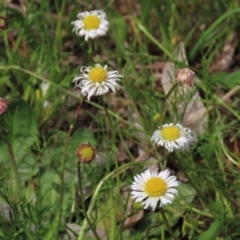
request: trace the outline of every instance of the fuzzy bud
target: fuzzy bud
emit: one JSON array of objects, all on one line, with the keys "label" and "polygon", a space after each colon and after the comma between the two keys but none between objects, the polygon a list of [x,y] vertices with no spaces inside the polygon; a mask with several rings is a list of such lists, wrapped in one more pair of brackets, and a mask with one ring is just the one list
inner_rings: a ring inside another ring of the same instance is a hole
[{"label": "fuzzy bud", "polygon": [[8,106],[8,101],[7,103],[4,99],[0,98],[0,116],[5,112]]},{"label": "fuzzy bud", "polygon": [[7,29],[8,25],[6,20],[5,19],[5,18],[0,16],[0,29],[3,30]]},{"label": "fuzzy bud", "polygon": [[178,70],[176,74],[176,79],[179,84],[184,88],[186,88],[190,87],[194,84],[195,78],[194,80],[195,73],[191,70],[187,68],[183,68],[183,69]]},{"label": "fuzzy bud", "polygon": [[88,163],[92,162],[95,158],[95,148],[94,148],[89,144],[83,144],[77,149],[76,154],[77,155],[80,162],[84,163]]}]

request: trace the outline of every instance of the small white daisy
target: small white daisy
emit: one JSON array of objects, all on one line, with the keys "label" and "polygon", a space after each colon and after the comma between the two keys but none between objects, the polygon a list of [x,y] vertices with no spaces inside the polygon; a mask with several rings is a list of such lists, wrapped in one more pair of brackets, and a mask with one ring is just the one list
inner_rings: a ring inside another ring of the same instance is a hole
[{"label": "small white daisy", "polygon": [[157,169],[153,172],[148,170],[134,177],[134,181],[131,187],[132,191],[131,192],[132,197],[134,198],[136,202],[141,202],[145,209],[150,207],[155,210],[159,201],[159,206],[161,207],[168,204],[172,203],[175,196],[179,192],[175,188],[179,184],[175,176],[169,176],[170,172],[167,170],[162,171],[158,173]]},{"label": "small white daisy", "polygon": [[74,78],[73,82],[75,82],[75,87],[79,87],[80,88],[83,95],[88,95],[88,100],[90,100],[90,97],[93,96],[103,95],[110,91],[114,94],[117,92],[115,91],[120,89],[120,85],[116,82],[121,80],[119,79],[124,76],[118,74],[118,71],[109,71],[107,70],[107,66],[106,64],[103,68],[100,64],[96,64],[95,67],[81,67],[80,71],[81,71],[82,74],[78,75]]},{"label": "small white daisy", "polygon": [[[49,82],[42,82],[40,86],[42,92],[42,96],[45,96],[50,86]],[[46,108],[47,108],[51,106],[51,103],[50,102],[46,100],[45,102],[44,100],[43,107]]]},{"label": "small white daisy", "polygon": [[108,22],[106,14],[101,10],[94,10],[92,11],[80,13],[76,16],[80,19],[72,22],[70,23],[74,25],[73,31],[77,32],[75,33],[81,36],[85,36],[85,41],[88,41],[89,38],[93,38],[92,39],[96,38],[100,36],[104,36],[108,30],[109,26],[109,22]]},{"label": "small white daisy", "polygon": [[46,95],[47,92],[50,86],[49,82],[42,82],[40,86],[42,92],[42,96]]},{"label": "small white daisy", "polygon": [[174,149],[184,150],[188,150],[191,144],[195,142],[196,142],[196,136],[194,132],[193,132],[188,128],[183,127],[180,123],[175,125],[172,123],[168,124],[164,124],[159,130],[156,130],[151,138],[151,140],[154,144],[159,145],[166,148],[169,152],[173,152]]}]

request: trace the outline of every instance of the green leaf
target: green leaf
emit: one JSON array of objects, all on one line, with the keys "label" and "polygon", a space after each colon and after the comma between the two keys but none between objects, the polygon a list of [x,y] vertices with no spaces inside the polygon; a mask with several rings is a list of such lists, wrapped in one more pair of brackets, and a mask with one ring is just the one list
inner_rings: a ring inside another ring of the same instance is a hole
[{"label": "green leaf", "polygon": [[124,42],[126,41],[127,29],[126,23],[122,15],[116,13],[112,19],[111,24],[111,28],[113,32],[112,36],[115,41],[116,44],[119,50],[122,50],[120,51],[124,52]]},{"label": "green leaf", "polygon": [[[219,28],[224,21],[226,21],[227,18],[233,17],[234,14],[239,14],[240,12],[240,8],[236,8],[234,9],[233,9],[220,16],[216,21],[212,23],[212,25],[207,28],[209,29],[207,29],[203,32],[201,36],[195,44],[193,48],[191,50],[189,56],[192,61],[195,57],[197,53],[202,46],[204,44],[205,44],[209,36],[215,29]],[[230,26],[229,26],[230,28],[232,27]]]},{"label": "green leaf", "polygon": [[40,178],[40,184],[41,194],[44,196],[43,201],[43,206],[57,206],[56,204],[59,197],[60,181],[60,179],[57,173],[53,170],[47,170],[49,171],[45,171]]},{"label": "green leaf", "polygon": [[207,240],[205,239],[211,240],[215,240],[221,231],[222,226],[222,222],[221,224],[218,220],[215,220],[211,225],[208,230],[201,234],[199,238],[197,239],[200,240]]},{"label": "green leaf", "polygon": [[[51,141],[49,141],[42,154],[42,159],[43,159],[41,167],[43,172],[49,168],[49,164],[56,169],[58,169],[61,164],[62,158],[63,156],[64,146],[66,139],[67,135],[65,132],[57,131],[55,137],[54,135]],[[76,167],[77,160],[76,151],[79,146],[84,143],[86,144],[88,143],[94,147],[96,146],[96,140],[95,140],[93,132],[87,128],[81,128],[74,132],[74,133],[70,138],[67,148],[66,159],[66,163],[65,170],[69,171],[73,171]]]},{"label": "green leaf", "polygon": [[74,132],[74,133],[71,137],[71,139],[70,139],[67,151],[69,157],[74,158],[75,158],[75,154],[77,149],[80,145],[89,143],[91,146],[95,147],[96,145],[96,140],[93,133],[90,129],[86,128],[81,128]]},{"label": "green leaf", "polygon": [[178,196],[175,198],[173,203],[166,206],[164,209],[167,213],[168,218],[170,226],[173,226],[177,223],[179,219],[189,207],[193,201],[196,196],[196,192],[190,184],[181,183],[178,187]]},{"label": "green leaf", "polygon": [[[33,111],[31,107],[27,102],[21,100],[19,101],[10,103],[6,112],[3,117],[0,121],[0,126],[3,126],[4,132],[6,132],[5,137],[7,136],[8,141],[12,147],[15,158],[19,165],[29,154],[29,150],[31,146],[37,139],[38,130],[37,125],[36,119]],[[9,155],[5,144],[3,138],[0,143],[1,160],[9,160]],[[26,163],[28,164],[33,164],[32,159],[31,162]]]},{"label": "green leaf", "polygon": [[231,89],[240,84],[240,71],[236,71],[232,73],[225,73],[215,74],[214,76],[217,82],[218,82],[225,86],[229,89]]}]

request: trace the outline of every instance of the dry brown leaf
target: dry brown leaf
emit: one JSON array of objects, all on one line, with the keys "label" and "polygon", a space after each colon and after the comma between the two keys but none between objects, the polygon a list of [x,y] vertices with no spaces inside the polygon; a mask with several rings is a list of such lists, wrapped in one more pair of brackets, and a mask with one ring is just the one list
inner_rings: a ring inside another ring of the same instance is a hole
[{"label": "dry brown leaf", "polygon": [[131,215],[128,217],[127,218],[124,222],[123,228],[127,229],[128,228],[132,228],[136,223],[142,219],[144,215],[144,211],[143,210],[139,210],[138,212],[132,215]]},{"label": "dry brown leaf", "polygon": [[224,45],[221,50],[216,56],[212,62],[210,66],[209,70],[211,73],[225,71],[223,70],[227,70],[232,63],[233,62],[233,58],[236,47],[236,34],[234,33],[232,33],[227,39]]},{"label": "dry brown leaf", "polygon": [[121,141],[118,145],[118,153],[117,151],[118,160],[120,163],[127,162],[129,162],[131,160],[129,155],[125,148],[125,144],[128,148],[129,149],[133,147],[133,142],[129,140],[125,139],[124,141],[124,145]]},{"label": "dry brown leaf", "polygon": [[[191,89],[187,89],[185,93],[183,91],[180,87],[175,90],[174,94],[170,96],[168,103],[169,109],[170,111],[175,112],[174,119],[182,119],[182,124],[184,127],[188,127],[193,131],[200,134],[204,133],[204,127],[207,121],[206,108],[202,102],[202,100],[195,86],[194,85]],[[165,94],[167,94],[173,84],[174,78],[175,64],[171,62],[167,62],[163,70],[162,77],[162,84]],[[181,42],[176,50],[177,61],[184,62],[187,66],[187,60],[185,52],[184,44]],[[178,116],[177,113],[183,113],[183,118],[182,115]]]},{"label": "dry brown leaf", "polygon": [[125,214],[126,218],[123,225],[123,228],[128,229],[128,228],[132,228],[138,221],[142,219],[144,215],[144,211],[143,210],[139,210],[137,213],[133,213],[132,210],[132,205],[134,201],[135,200],[130,197],[129,196],[130,187],[126,187],[124,192],[122,194],[123,199],[126,201],[128,199],[127,207],[126,210]]},{"label": "dry brown leaf", "polygon": [[123,15],[129,14],[131,13],[140,12],[140,5],[137,0],[115,0],[114,3],[115,6],[118,11],[119,12]]},{"label": "dry brown leaf", "polygon": [[143,127],[143,125],[140,119],[140,117],[138,113],[134,112],[134,109],[131,108],[131,106],[129,106],[129,115],[133,124],[137,130],[137,135],[135,136],[139,139],[138,150],[138,156],[141,160],[142,161],[148,161],[149,159],[149,155],[146,151],[146,150],[141,147],[143,146],[147,146],[149,142],[150,137],[147,135]]}]

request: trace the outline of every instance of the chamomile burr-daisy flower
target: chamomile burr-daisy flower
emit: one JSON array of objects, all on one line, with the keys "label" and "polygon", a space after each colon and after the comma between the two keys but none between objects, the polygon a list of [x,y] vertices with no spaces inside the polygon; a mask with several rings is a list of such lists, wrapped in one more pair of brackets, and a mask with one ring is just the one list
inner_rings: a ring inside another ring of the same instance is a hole
[{"label": "chamomile burr-daisy flower", "polygon": [[172,203],[175,196],[179,192],[175,188],[179,184],[175,176],[170,176],[170,171],[166,170],[159,172],[156,170],[152,172],[149,170],[147,170],[142,173],[134,177],[134,181],[131,187],[131,194],[133,198],[134,198],[136,202],[140,202],[146,210],[150,206],[154,211],[158,205],[161,207],[168,204]]},{"label": "chamomile burr-daisy flower", "polygon": [[151,140],[154,144],[159,145],[166,148],[169,152],[173,152],[174,149],[184,150],[188,150],[191,144],[192,144],[197,141],[196,140],[196,136],[194,132],[193,132],[188,128],[183,127],[180,123],[175,125],[172,123],[168,124],[164,124],[159,130],[156,130],[151,138]]},{"label": "chamomile burr-daisy flower", "polygon": [[77,149],[76,153],[80,162],[86,164],[84,163],[89,163],[93,161],[95,158],[95,148],[94,148],[89,144],[83,144]]},{"label": "chamomile burr-daisy flower", "polygon": [[117,92],[115,91],[120,89],[120,85],[116,82],[121,80],[119,78],[124,77],[117,72],[119,71],[109,71],[107,70],[107,66],[106,64],[103,68],[100,64],[96,64],[95,67],[81,67],[80,72],[81,70],[81,74],[76,76],[73,81],[74,83],[75,81],[75,87],[79,87],[80,88],[83,95],[87,95],[88,100],[90,100],[91,96],[96,96],[103,95],[110,91],[114,94]]},{"label": "chamomile burr-daisy flower", "polygon": [[81,36],[85,36],[85,41],[88,41],[89,38],[93,38],[92,39],[96,38],[100,36],[104,36],[108,30],[109,26],[109,22],[108,22],[106,14],[101,10],[95,10],[91,11],[87,11],[82,13],[80,13],[76,16],[80,19],[72,22],[70,23],[74,25],[73,30],[77,34]]}]

